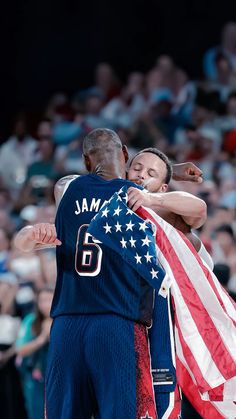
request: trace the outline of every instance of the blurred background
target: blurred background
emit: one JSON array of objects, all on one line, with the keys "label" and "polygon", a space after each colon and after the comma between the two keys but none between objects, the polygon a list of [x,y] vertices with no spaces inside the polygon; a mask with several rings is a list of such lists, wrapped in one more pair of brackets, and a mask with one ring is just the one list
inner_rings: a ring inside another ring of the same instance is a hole
[{"label": "blurred background", "polygon": [[84,173],[82,154],[82,139],[92,128],[105,127],[116,130],[132,155],[142,148],[155,146],[165,152],[173,162],[192,161],[203,170],[204,182],[200,185],[178,182],[172,183],[172,188],[188,191],[204,199],[208,206],[208,220],[197,233],[213,258],[216,276],[235,300],[236,289],[236,12],[230,4],[218,5],[212,1],[178,1],[175,5],[164,2],[136,0],[134,4],[121,0],[117,5],[107,0],[96,2],[81,2],[73,0],[10,1],[3,6],[0,18],[1,52],[0,81],[0,360],[0,412],[4,419],[43,418],[44,377],[50,325],[49,311],[56,277],[55,254],[53,249],[23,254],[15,249],[13,243],[14,235],[23,226],[41,221],[53,222],[55,214],[53,191],[54,184],[60,177],[72,173]]}]

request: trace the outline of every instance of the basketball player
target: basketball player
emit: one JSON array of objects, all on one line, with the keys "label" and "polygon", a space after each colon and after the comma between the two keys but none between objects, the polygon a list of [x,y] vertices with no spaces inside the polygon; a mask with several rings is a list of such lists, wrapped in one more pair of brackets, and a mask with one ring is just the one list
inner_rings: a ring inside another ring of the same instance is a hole
[{"label": "basketball player", "polygon": [[57,283],[51,313],[54,320],[51,335],[46,382],[46,414],[48,419],[87,419],[93,417],[103,419],[119,419],[156,418],[146,327],[150,325],[152,313],[153,291],[149,284],[127,264],[124,270],[124,261],[100,243],[92,241],[92,237],[87,234],[87,226],[99,210],[104,202],[124,185],[135,186],[131,182],[124,180],[128,153],[116,133],[107,129],[98,129],[89,133],[85,138],[83,146],[86,167],[90,174],[75,178],[69,183],[60,200],[63,179],[56,187],[56,193],[58,206],[55,227],[47,224],[26,228],[19,233],[16,239],[16,245],[25,250],[41,247],[51,243],[57,245]]},{"label": "basketball player", "polygon": [[20,230],[16,238],[16,246],[25,250],[38,249],[51,244],[57,246],[57,283],[52,308],[53,325],[52,330],[46,384],[46,410],[48,419],[90,418],[93,414],[95,418],[156,418],[146,327],[150,325],[152,312],[152,288],[128,265],[124,268],[124,262],[101,244],[93,241],[86,232],[88,224],[101,207],[104,201],[125,184],[135,185],[121,179],[125,177],[125,166],[128,156],[126,147],[122,146],[118,137],[112,130],[99,129],[91,132],[84,140],[84,149],[85,163],[90,175],[60,180],[56,186],[55,194],[58,207],[56,219],[56,226],[48,224],[40,224]]},{"label": "basketball player", "polygon": [[[198,228],[205,222],[207,214],[207,210],[205,202],[198,198],[190,194],[183,192],[166,192],[168,188],[168,184],[171,178],[171,167],[167,156],[155,148],[148,148],[139,152],[133,159],[130,164],[128,172],[128,179],[132,180],[136,184],[144,186],[149,193],[132,187],[128,190],[129,199],[128,203],[134,212],[141,206],[145,206],[152,209],[168,222],[185,233],[196,249],[201,257],[212,270],[213,268],[213,262],[211,257],[198,237],[191,232],[191,228]],[[177,418],[181,410],[180,401],[178,393],[178,387],[175,387],[174,370],[171,349],[171,338],[168,330],[166,330],[166,337],[160,336],[159,329],[159,325],[161,314],[161,302],[156,293],[153,315],[153,322],[152,327],[149,331],[150,345],[151,354],[153,357],[157,349],[157,345],[163,344],[162,339],[168,341],[169,339],[169,349],[167,344],[163,356],[165,371],[160,373],[161,379],[161,384],[159,384],[156,374],[156,384],[154,379],[154,387],[158,417],[162,418]],[[199,417],[193,408],[190,405],[192,417]],[[187,401],[184,397],[183,402],[183,407],[187,406]]]},{"label": "basketball player", "polygon": [[176,228],[185,233],[196,249],[201,257],[207,262],[208,266],[212,269],[213,265],[211,258],[204,246],[197,236],[192,233],[190,229],[197,229],[205,223],[207,215],[207,207],[205,202],[201,199],[189,193],[180,191],[167,192],[169,183],[172,175],[170,162],[165,154],[155,148],[147,148],[136,154],[130,163],[127,176],[129,180],[144,187],[149,193],[133,187],[128,190],[130,208],[135,211],[141,206],[145,206],[154,210],[160,216]]}]

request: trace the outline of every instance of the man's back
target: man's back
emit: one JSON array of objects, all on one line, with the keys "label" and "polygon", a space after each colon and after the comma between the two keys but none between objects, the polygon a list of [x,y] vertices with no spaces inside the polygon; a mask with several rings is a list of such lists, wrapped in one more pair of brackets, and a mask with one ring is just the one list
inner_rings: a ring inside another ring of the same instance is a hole
[{"label": "man's back", "polygon": [[[126,265],[124,271],[123,259],[101,243],[92,240],[92,236],[87,233],[87,227],[91,220],[101,208],[104,202],[108,199],[125,184],[134,185],[124,180],[116,179],[107,181],[96,175],[90,174],[78,178],[71,182],[59,205],[56,220],[57,237],[62,241],[62,245],[57,248],[57,268],[58,272],[56,289],[52,309],[52,317],[65,314],[98,314],[113,313],[135,321],[140,321],[149,325],[151,317],[153,292],[151,288],[130,266]],[[113,213],[118,222],[118,214]],[[109,225],[107,224],[107,233],[109,236]],[[103,217],[106,218],[106,210]]]}]

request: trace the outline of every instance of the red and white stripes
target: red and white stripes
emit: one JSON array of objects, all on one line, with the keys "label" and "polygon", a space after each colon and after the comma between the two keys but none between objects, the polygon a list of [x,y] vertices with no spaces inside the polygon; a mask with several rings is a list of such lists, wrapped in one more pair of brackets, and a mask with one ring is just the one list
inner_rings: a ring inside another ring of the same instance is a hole
[{"label": "red and white stripes", "polygon": [[[227,400],[236,400],[236,315],[235,304],[220,284],[212,271],[205,265],[192,245],[181,232],[174,228],[151,210],[141,208],[136,212],[141,218],[151,220],[156,229],[156,241],[158,258],[171,280],[171,293],[175,310],[176,344],[177,361],[188,378],[200,393],[202,398],[206,400],[214,400],[214,407],[219,413],[221,408],[226,409],[225,404]],[[236,417],[236,406],[231,402],[232,407],[234,407],[234,416],[219,416],[230,418]],[[184,374],[182,370],[180,377]],[[181,381],[186,384],[186,380]]]}]

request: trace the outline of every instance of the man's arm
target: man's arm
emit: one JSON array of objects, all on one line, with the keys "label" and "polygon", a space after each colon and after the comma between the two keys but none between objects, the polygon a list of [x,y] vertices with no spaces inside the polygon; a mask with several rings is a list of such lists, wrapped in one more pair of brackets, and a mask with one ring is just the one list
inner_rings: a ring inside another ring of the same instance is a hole
[{"label": "man's arm", "polygon": [[206,220],[207,216],[207,207],[205,202],[201,199],[193,195],[186,192],[178,191],[162,193],[149,193],[145,191],[141,191],[131,186],[128,190],[128,204],[131,209],[135,211],[141,206],[145,206],[154,210],[158,215],[158,211],[163,209],[176,214],[181,215],[186,224],[187,224],[193,228],[198,228],[203,225]]},{"label": "man's arm", "polygon": [[[61,241],[57,238],[57,234],[56,229],[54,224],[46,223],[38,223],[33,226],[29,226],[25,227],[18,232],[15,238],[14,243],[17,249],[27,252],[34,250],[39,250],[44,248],[53,247],[61,245]],[[54,194],[57,208],[62,197],[69,185],[73,180],[80,175],[70,175],[59,179],[55,185],[54,190]]]},{"label": "man's arm", "polygon": [[57,208],[59,204],[61,199],[68,187],[70,183],[78,177],[80,176],[75,174],[73,175],[71,175],[65,176],[58,180],[55,185],[54,190],[54,194],[56,205]]},{"label": "man's arm", "polygon": [[56,229],[54,224],[46,223],[39,223],[32,226],[27,226],[21,229],[17,234],[14,240],[14,243],[17,249],[25,252],[29,252],[33,250],[37,250],[49,247],[54,247],[58,245],[61,245],[61,241],[57,237]]},{"label": "man's arm", "polygon": [[202,176],[202,172],[196,165],[191,162],[185,162],[187,163],[173,164],[173,167],[172,165],[173,171],[172,178],[177,181],[188,181],[197,183],[201,184],[203,180]]}]

